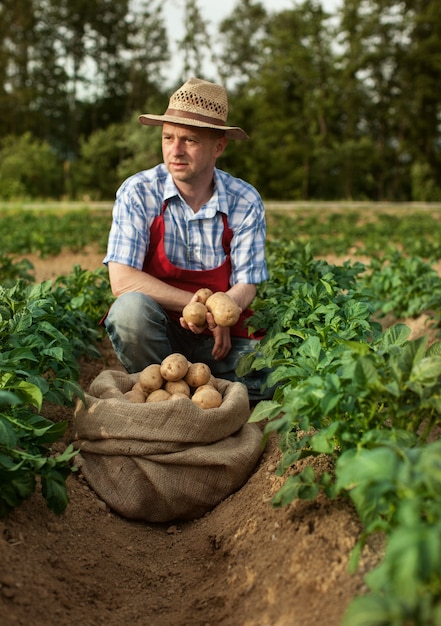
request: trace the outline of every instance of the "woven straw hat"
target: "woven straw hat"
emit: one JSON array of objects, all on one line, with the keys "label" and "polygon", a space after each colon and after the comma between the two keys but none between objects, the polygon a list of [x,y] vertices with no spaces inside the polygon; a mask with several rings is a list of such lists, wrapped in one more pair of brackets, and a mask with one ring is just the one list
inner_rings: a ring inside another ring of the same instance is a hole
[{"label": "woven straw hat", "polygon": [[243,140],[248,139],[248,135],[241,128],[226,125],[228,110],[228,100],[226,90],[222,86],[196,78],[189,78],[170,98],[168,108],[163,116],[148,114],[139,115],[139,122],[145,125],[158,126],[166,122],[205,128],[211,128],[225,131],[225,135],[228,139]]}]

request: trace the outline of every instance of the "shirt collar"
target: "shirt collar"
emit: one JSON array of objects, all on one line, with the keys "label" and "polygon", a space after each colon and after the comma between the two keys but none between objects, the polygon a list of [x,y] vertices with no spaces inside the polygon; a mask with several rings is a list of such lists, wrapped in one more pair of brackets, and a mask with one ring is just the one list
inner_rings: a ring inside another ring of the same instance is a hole
[{"label": "shirt collar", "polygon": [[179,196],[179,192],[176,186],[173,181],[172,177],[170,173],[168,173],[166,178],[165,181],[163,192],[163,201],[167,201],[174,197]]},{"label": "shirt collar", "polygon": [[[227,197],[222,180],[219,174],[219,170],[215,167],[214,174],[214,187],[213,194],[206,204],[205,207],[205,214],[207,217],[211,215],[212,217],[218,211],[224,213],[228,216],[229,214],[229,209],[227,201]],[[165,182],[163,193],[163,201],[167,201],[176,197],[182,199],[170,173],[168,173]]]}]

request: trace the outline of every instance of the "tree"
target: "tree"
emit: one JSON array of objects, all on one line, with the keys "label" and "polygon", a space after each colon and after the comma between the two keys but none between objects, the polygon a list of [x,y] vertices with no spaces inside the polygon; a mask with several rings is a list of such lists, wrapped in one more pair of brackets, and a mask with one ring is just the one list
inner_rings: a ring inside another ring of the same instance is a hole
[{"label": "tree", "polygon": [[438,0],[406,0],[408,27],[408,42],[403,52],[403,61],[400,67],[400,76],[402,87],[402,101],[404,105],[400,112],[402,116],[406,150],[412,155],[413,171],[425,172],[425,188],[424,197],[418,197],[417,187],[413,189],[414,199],[435,200],[441,198],[441,145],[440,141],[441,119],[441,14]]},{"label": "tree", "polygon": [[148,0],[143,0],[135,12],[134,8],[130,20],[130,28],[129,47],[131,51],[129,65],[129,75],[126,87],[127,91],[126,117],[135,111],[139,111],[146,103],[148,99],[161,94],[161,87],[164,82],[163,68],[170,58],[170,52],[168,46],[168,41],[163,14],[163,3],[159,0],[155,3]]},{"label": "tree", "polygon": [[[255,184],[266,198],[351,198],[436,200],[441,197],[441,61],[441,13],[436,0],[342,0],[342,8],[331,17],[317,0],[305,0],[290,10],[267,12],[259,0],[237,0],[232,14],[221,23],[217,38],[209,30],[209,23],[203,20],[197,0],[185,0],[185,35],[179,43],[183,60],[182,81],[192,74],[203,77],[209,57],[218,65],[217,71],[229,94],[229,122],[244,128],[250,135],[249,145],[232,142],[222,157],[221,166]],[[96,194],[105,197],[118,181],[121,172],[140,167],[157,153],[158,145],[144,147],[144,138],[133,135],[130,147],[118,133],[129,132],[123,122],[135,118],[144,106],[160,111],[165,109],[169,95],[163,75],[170,56],[161,0],[1,0],[0,9],[0,140],[12,133],[20,145],[22,136],[29,131],[24,146],[35,141],[46,142],[64,163],[65,181],[71,195],[93,191],[94,151],[106,167],[100,167]],[[1,152],[0,157],[11,163],[9,153]],[[84,168],[74,161],[84,158]],[[105,170],[110,171],[107,185]]]},{"label": "tree", "polygon": [[367,128],[366,123],[367,114],[366,109],[369,105],[369,95],[363,82],[363,73],[365,69],[365,51],[364,46],[363,23],[364,16],[361,7],[360,0],[345,0],[341,10],[337,41],[338,51],[336,56],[338,71],[336,75],[337,87],[340,96],[337,116],[336,137],[333,147],[332,162],[335,175],[335,190],[341,197],[350,198],[359,197],[361,183],[359,172],[361,164],[368,162],[370,168],[372,164],[369,154],[369,147],[367,142],[363,142],[363,135]]},{"label": "tree", "polygon": [[202,17],[197,0],[185,0],[184,15],[184,25],[185,31],[184,36],[178,43],[179,49],[183,56],[183,62],[182,81],[187,80],[189,76],[203,77],[203,73],[204,59],[207,54],[211,54],[211,41],[208,33],[207,26]]},{"label": "tree", "polygon": [[[343,150],[345,145],[364,143],[369,148],[364,157],[360,152],[361,162],[356,161],[350,151],[346,151],[347,158],[342,162],[347,196],[362,192],[368,196],[380,199],[405,199],[410,197],[412,163],[420,165],[418,172],[432,172],[433,181],[440,177],[439,121],[440,117],[439,83],[441,78],[441,20],[436,0],[408,0],[400,4],[392,0],[345,0],[342,9],[341,29],[342,37],[340,41],[343,50],[340,60],[341,66],[342,118],[342,137],[337,150]],[[369,164],[364,181],[353,184],[356,170]]]},{"label": "tree", "polygon": [[35,123],[35,116],[30,105],[34,97],[31,74],[31,64],[36,61],[34,51],[36,40],[34,0],[3,0],[0,6],[0,108],[2,114],[0,118],[0,136],[12,133],[21,134],[29,124]]},{"label": "tree", "polygon": [[318,2],[308,0],[295,9],[273,15],[268,25],[268,35],[264,42],[265,54],[259,74],[251,82],[253,93],[254,110],[249,120],[252,132],[253,154],[257,168],[254,178],[267,198],[307,198],[316,194],[311,185],[311,171],[314,165],[315,152],[329,142],[328,119],[332,90],[332,61],[331,46],[326,25],[329,16]]},{"label": "tree", "polygon": [[239,86],[247,84],[260,69],[264,52],[264,40],[267,30],[267,13],[261,2],[254,2],[250,0],[239,0],[231,16],[222,21],[219,28],[221,51],[218,57],[218,70],[222,82],[226,87],[231,86],[237,91]]}]

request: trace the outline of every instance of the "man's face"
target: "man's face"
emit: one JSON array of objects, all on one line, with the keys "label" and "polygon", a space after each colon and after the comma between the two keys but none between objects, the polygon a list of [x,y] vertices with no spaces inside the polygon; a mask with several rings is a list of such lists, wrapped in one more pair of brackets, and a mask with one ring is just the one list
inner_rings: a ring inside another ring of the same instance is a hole
[{"label": "man's face", "polygon": [[191,184],[196,184],[199,180],[203,180],[212,175],[216,160],[222,153],[227,143],[227,139],[215,131],[204,128],[193,127],[169,123],[164,123],[162,134],[162,147],[164,162],[175,181]]}]

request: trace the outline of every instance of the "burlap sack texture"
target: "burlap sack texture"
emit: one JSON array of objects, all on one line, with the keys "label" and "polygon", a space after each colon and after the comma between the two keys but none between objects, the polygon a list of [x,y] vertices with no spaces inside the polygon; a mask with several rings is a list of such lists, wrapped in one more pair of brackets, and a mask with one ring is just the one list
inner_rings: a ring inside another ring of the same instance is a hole
[{"label": "burlap sack texture", "polygon": [[218,387],[223,396],[222,407],[202,410],[189,399],[144,404],[130,403],[123,395],[138,380],[139,374],[129,374],[119,371],[105,370],[96,377],[85,396],[85,403],[78,401],[74,415],[73,442],[75,447],[80,450],[79,463],[86,480],[98,495],[115,511],[125,518],[156,522],[197,519],[243,485],[249,477],[262,451],[262,434],[257,425],[247,423],[250,412],[247,388],[240,383],[217,379]]}]

